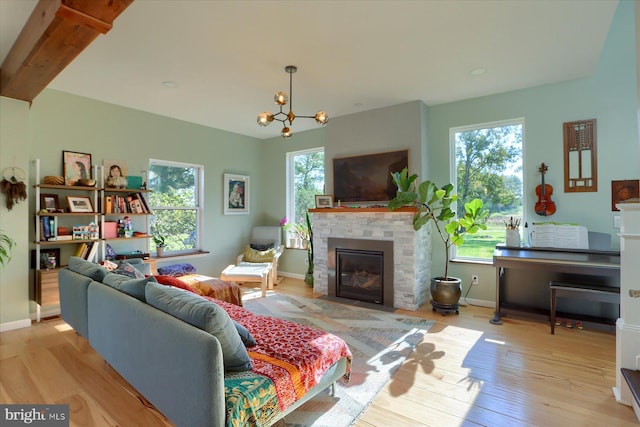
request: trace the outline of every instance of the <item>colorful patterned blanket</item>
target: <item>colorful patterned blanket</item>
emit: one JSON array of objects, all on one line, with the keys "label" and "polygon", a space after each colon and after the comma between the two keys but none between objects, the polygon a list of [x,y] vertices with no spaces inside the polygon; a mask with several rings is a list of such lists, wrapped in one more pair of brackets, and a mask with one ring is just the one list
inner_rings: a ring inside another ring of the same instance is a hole
[{"label": "colorful patterned blanket", "polygon": [[344,377],[348,382],[350,371],[351,353],[346,343],[340,338],[327,332],[278,318],[256,315],[241,307],[222,301],[211,299],[226,310],[231,317],[250,331],[258,345],[248,349],[254,367],[252,371],[247,372],[227,374],[225,378],[225,390],[227,405],[227,426],[268,426],[284,411],[303,396],[313,387],[318,384],[325,373],[342,358],[347,358],[347,371]]}]

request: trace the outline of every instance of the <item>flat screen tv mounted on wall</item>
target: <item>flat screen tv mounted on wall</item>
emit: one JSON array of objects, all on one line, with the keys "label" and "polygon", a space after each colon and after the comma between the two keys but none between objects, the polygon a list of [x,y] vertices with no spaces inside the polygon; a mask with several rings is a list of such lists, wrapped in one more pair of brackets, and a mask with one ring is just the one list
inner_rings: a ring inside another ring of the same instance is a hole
[{"label": "flat screen tv mounted on wall", "polygon": [[333,196],[335,202],[384,202],[393,199],[398,189],[392,180],[391,173],[400,171],[408,165],[408,150],[398,151],[333,159],[333,183],[334,189]]}]

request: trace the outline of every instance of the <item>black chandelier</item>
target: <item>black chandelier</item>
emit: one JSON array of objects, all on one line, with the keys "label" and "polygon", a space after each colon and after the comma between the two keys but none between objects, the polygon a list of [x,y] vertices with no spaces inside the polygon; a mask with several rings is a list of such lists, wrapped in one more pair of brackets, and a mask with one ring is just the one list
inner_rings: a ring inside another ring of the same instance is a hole
[{"label": "black chandelier", "polygon": [[[280,106],[280,111],[274,115],[269,110],[258,114],[257,121],[259,125],[264,127],[269,125],[274,120],[282,122],[283,126],[281,133],[283,138],[289,138],[292,134],[290,127],[296,117],[305,118],[314,118],[318,124],[325,125],[328,121],[328,115],[323,111],[319,111],[313,116],[296,116],[292,110],[292,75],[297,71],[297,67],[292,65],[285,66],[285,70],[289,75],[290,84],[289,93],[289,97],[286,92],[279,91],[275,94],[274,99],[275,103]],[[283,113],[283,106],[287,104],[289,101],[289,113]]]}]

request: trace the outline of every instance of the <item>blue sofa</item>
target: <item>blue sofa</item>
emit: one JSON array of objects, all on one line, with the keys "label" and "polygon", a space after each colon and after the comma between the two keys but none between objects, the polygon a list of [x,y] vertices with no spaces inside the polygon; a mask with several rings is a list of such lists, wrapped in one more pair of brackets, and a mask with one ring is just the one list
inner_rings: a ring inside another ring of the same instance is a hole
[{"label": "blue sofa", "polygon": [[[217,427],[225,425],[225,401],[223,351],[220,341],[214,336],[148,304],[136,293],[140,290],[127,289],[125,283],[121,286],[105,286],[107,271],[99,265],[72,257],[67,268],[61,269],[59,273],[59,283],[62,318],[79,334],[88,339],[90,345],[119,373],[150,402],[170,420],[178,426]],[[322,382],[314,387],[299,401],[285,411],[282,416],[286,415],[344,375],[347,369],[345,360],[339,360],[325,375]],[[145,289],[144,280],[156,281],[152,276],[137,281]],[[133,264],[137,260],[127,260]]]}]

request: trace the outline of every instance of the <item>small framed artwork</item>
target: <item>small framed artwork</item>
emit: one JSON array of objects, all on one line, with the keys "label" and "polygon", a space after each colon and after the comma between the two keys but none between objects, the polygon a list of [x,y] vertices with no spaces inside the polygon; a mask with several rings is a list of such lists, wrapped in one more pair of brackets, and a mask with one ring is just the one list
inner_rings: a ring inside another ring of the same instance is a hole
[{"label": "small framed artwork", "polygon": [[249,214],[249,176],[229,174],[224,174],[224,196],[223,203],[225,215],[242,214]]},{"label": "small framed artwork", "polygon": [[316,208],[332,208],[333,206],[333,199],[331,195],[315,195],[315,202]]},{"label": "small framed artwork", "polygon": [[128,171],[126,162],[121,160],[103,160],[104,180],[104,185],[108,188],[127,188],[128,183],[127,182]]},{"label": "small framed artwork", "polygon": [[65,185],[77,185],[77,181],[80,179],[92,179],[92,169],[91,154],[68,151],[63,151],[63,171],[65,179]]},{"label": "small framed artwork", "polygon": [[[40,249],[39,269],[53,269],[60,265],[60,248],[48,248],[46,249]],[[31,250],[31,268],[36,269],[36,250]]]},{"label": "small framed artwork", "polygon": [[49,212],[58,212],[60,209],[59,199],[57,194],[40,194],[40,208],[45,209]]},{"label": "small framed artwork", "polygon": [[80,196],[66,196],[68,206],[70,213],[93,213],[94,211],[91,201],[90,197]]},{"label": "small framed artwork", "polygon": [[630,202],[640,202],[640,180],[636,179],[637,180],[617,180],[611,182],[612,211],[619,211],[615,204]]}]

